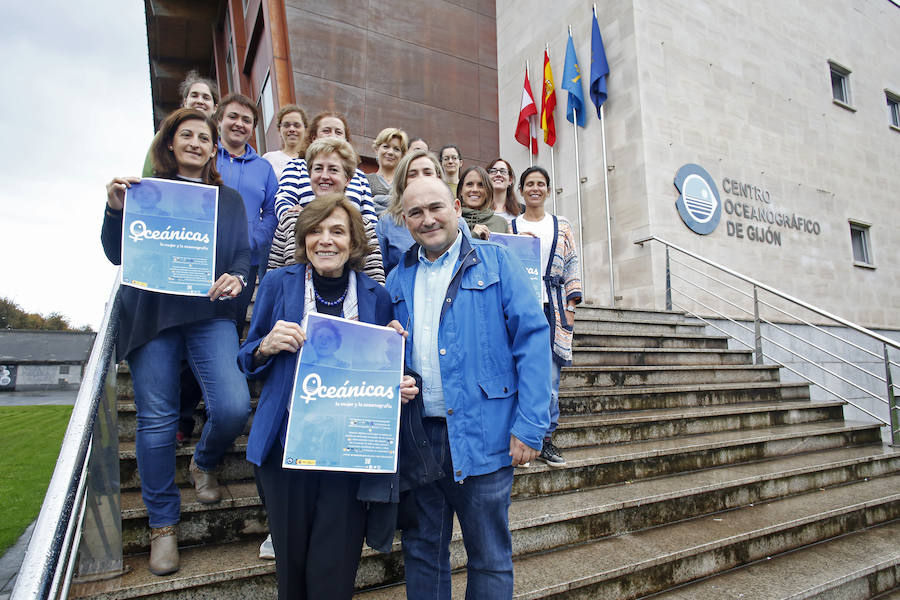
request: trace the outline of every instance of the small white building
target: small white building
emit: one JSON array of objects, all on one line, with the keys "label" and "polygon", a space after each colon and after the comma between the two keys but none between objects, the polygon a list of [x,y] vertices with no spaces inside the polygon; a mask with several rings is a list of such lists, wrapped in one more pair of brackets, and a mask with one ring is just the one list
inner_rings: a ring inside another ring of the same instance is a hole
[{"label": "small white building", "polygon": [[33,330],[0,330],[0,393],[7,391],[47,390],[56,389],[77,389],[81,382],[83,368],[89,356],[95,333]]}]

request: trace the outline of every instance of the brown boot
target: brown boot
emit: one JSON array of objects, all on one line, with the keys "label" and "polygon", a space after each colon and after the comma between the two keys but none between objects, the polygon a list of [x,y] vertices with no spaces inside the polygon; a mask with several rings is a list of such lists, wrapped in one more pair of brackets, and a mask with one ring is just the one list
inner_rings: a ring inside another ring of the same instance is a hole
[{"label": "brown boot", "polygon": [[204,504],[211,504],[218,503],[221,499],[221,491],[215,474],[200,470],[192,457],[189,468],[189,477],[195,488],[198,501]]},{"label": "brown boot", "polygon": [[179,556],[175,526],[167,526],[160,528],[151,528],[150,543],[150,559],[148,565],[149,570],[154,574],[158,576],[168,575],[179,570]]}]

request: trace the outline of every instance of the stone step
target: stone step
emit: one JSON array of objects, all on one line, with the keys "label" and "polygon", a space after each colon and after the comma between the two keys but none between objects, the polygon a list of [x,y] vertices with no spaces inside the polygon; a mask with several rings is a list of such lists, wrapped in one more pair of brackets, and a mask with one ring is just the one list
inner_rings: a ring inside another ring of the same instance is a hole
[{"label": "stone step", "polygon": [[[135,438],[137,423],[135,404],[131,401],[123,400],[118,403],[117,408],[117,424],[120,442],[133,442]],[[195,424],[192,436],[198,440],[206,421],[205,405],[201,400],[194,412],[194,420]],[[251,397],[251,413],[243,433],[248,435],[252,424],[258,399],[257,397]]]},{"label": "stone step", "polygon": [[[719,573],[747,563],[891,521],[900,517],[900,475],[893,475],[749,506],[556,550],[517,558],[515,562],[515,599],[522,600],[552,598],[631,599],[662,591],[677,585]],[[404,597],[401,585],[357,593],[357,600],[384,600]],[[464,571],[453,574],[454,598],[462,598],[466,577]]]},{"label": "stone step", "polygon": [[614,347],[581,347],[573,348],[573,366],[640,366],[649,365],[656,366],[675,365],[679,366],[698,365],[748,365],[752,363],[752,352],[745,350],[674,348],[636,348]]},{"label": "stone step", "polygon": [[[197,501],[194,489],[190,486],[181,488],[181,515],[178,531],[179,545],[218,544],[245,540],[249,538],[256,539],[268,532],[266,517],[255,483],[251,481],[221,482],[223,500],[218,504],[206,505]],[[122,491],[121,498],[123,552],[131,554],[149,551],[149,531],[147,523],[147,512],[139,490]]]},{"label": "stone step", "polygon": [[661,311],[649,309],[616,307],[610,307],[587,303],[583,303],[577,306],[576,319],[587,318],[612,321],[623,321],[636,320],[677,323],[695,319],[680,311]]},{"label": "stone step", "polygon": [[777,381],[765,381],[754,383],[743,382],[699,385],[661,386],[639,386],[612,388],[571,387],[560,389],[560,409],[563,414],[593,414],[618,411],[725,405],[738,403],[773,402],[784,400],[809,400],[809,385],[805,383],[781,383]]},{"label": "stone step", "polygon": [[604,347],[659,348],[693,348],[728,349],[728,338],[724,336],[714,336],[683,334],[662,335],[649,333],[586,333],[576,332],[573,341],[573,347],[577,348],[585,346]]},{"label": "stone step", "polygon": [[[247,444],[247,436],[243,435],[238,437],[227,452],[218,473],[220,481],[224,482],[239,481],[248,481],[253,479],[253,465],[245,460],[245,456]],[[123,492],[127,490],[135,490],[140,488],[140,479],[137,468],[135,442],[120,441],[119,445],[120,467],[120,488]],[[195,443],[188,443],[176,448],[176,464],[175,483],[183,488],[190,485],[188,478],[188,467],[195,448]]]},{"label": "stone step", "polygon": [[641,333],[661,335],[690,334],[698,335],[706,333],[706,324],[697,319],[689,318],[670,322],[656,319],[638,318],[622,321],[576,315],[575,330],[576,335],[581,334],[626,333]]},{"label": "stone step", "polygon": [[551,467],[538,460],[532,462],[530,467],[517,469],[512,492],[517,499],[587,489],[704,469],[708,469],[838,448],[879,444],[881,440],[879,426],[868,423],[833,421],[771,427],[747,431],[728,431],[665,439],[564,449],[563,455],[567,462],[564,466]]},{"label": "stone step", "polygon": [[562,417],[553,438],[554,444],[562,449],[675,437],[722,431],[749,430],[786,425],[824,421],[837,421],[843,418],[843,402],[812,403],[805,401],[744,405],[707,406],[690,409],[678,408]]},{"label": "stone step", "polygon": [[900,538],[900,520],[892,522],[763,560],[708,579],[653,596],[654,600],[711,600],[746,597],[758,600],[803,600],[813,598],[829,598],[849,600],[873,598],[873,594],[890,593],[900,586],[900,550],[896,541]]},{"label": "stone step", "polygon": [[652,366],[583,366],[563,367],[561,375],[561,388],[586,387],[596,387],[598,392],[603,388],[617,387],[644,386],[698,385],[743,382],[749,383],[760,382],[774,382],[779,380],[779,366],[775,365],[654,365]]},{"label": "stone step", "polygon": [[[726,467],[716,470],[714,479],[702,472],[681,473],[662,479],[637,481],[567,494],[515,499],[510,510],[511,529],[517,554],[550,550],[556,547],[591,541],[587,534],[596,537],[622,533],[764,500],[900,471],[900,452],[872,446],[860,448],[848,448]],[[217,543],[254,539],[266,531],[265,519],[254,484],[233,484],[228,486],[221,505],[204,506],[196,502],[192,489],[182,489],[182,518],[179,528],[179,544],[188,545],[211,542],[207,529],[215,528]],[[123,535],[128,553],[147,551],[149,543],[145,511],[138,492],[123,493]]]},{"label": "stone step", "polygon": [[[125,363],[120,363],[117,373],[116,380],[116,394],[120,405],[129,403],[133,406],[134,395],[130,371]],[[258,398],[262,388],[262,382],[258,380],[248,381],[248,386],[252,399]]]}]

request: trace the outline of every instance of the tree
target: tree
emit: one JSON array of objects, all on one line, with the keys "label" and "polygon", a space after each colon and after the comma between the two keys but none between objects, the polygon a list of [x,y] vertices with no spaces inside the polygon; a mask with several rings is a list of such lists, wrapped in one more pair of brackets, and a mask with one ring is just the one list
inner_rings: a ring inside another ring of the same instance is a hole
[{"label": "tree", "polygon": [[27,312],[12,300],[0,296],[0,329],[27,329],[93,332],[92,328],[86,325],[76,329],[72,327],[67,317],[58,312],[52,312],[46,318],[39,314]]}]

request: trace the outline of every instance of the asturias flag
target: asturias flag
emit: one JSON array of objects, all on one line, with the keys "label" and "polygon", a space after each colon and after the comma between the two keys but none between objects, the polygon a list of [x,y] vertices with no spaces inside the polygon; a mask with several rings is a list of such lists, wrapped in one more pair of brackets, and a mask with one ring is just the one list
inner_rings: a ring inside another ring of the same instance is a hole
[{"label": "asturias flag", "polygon": [[533,126],[533,116],[537,115],[537,110],[531,90],[527,69],[526,70],[520,112],[518,118],[517,126],[515,134],[515,139],[524,146],[531,149],[533,156],[538,154],[537,140]]},{"label": "asturias flag", "polygon": [[[574,47],[573,37],[570,35],[568,39],[562,87],[568,92],[567,107],[567,120],[582,127],[585,125],[583,88],[582,89],[580,69]],[[577,115],[577,124],[573,113],[573,108]]]},{"label": "asturias flag", "polygon": [[554,82],[548,53],[545,49],[543,68],[542,102],[540,115],[541,127],[544,133],[544,142],[550,146],[554,146],[556,139],[555,122],[553,112],[556,105],[556,98]]},{"label": "asturias flag", "polygon": [[589,91],[592,102],[596,108],[599,119],[601,115],[600,108],[607,98],[606,78],[609,73],[609,69],[596,15],[594,13],[592,28],[591,59],[591,70]]}]

